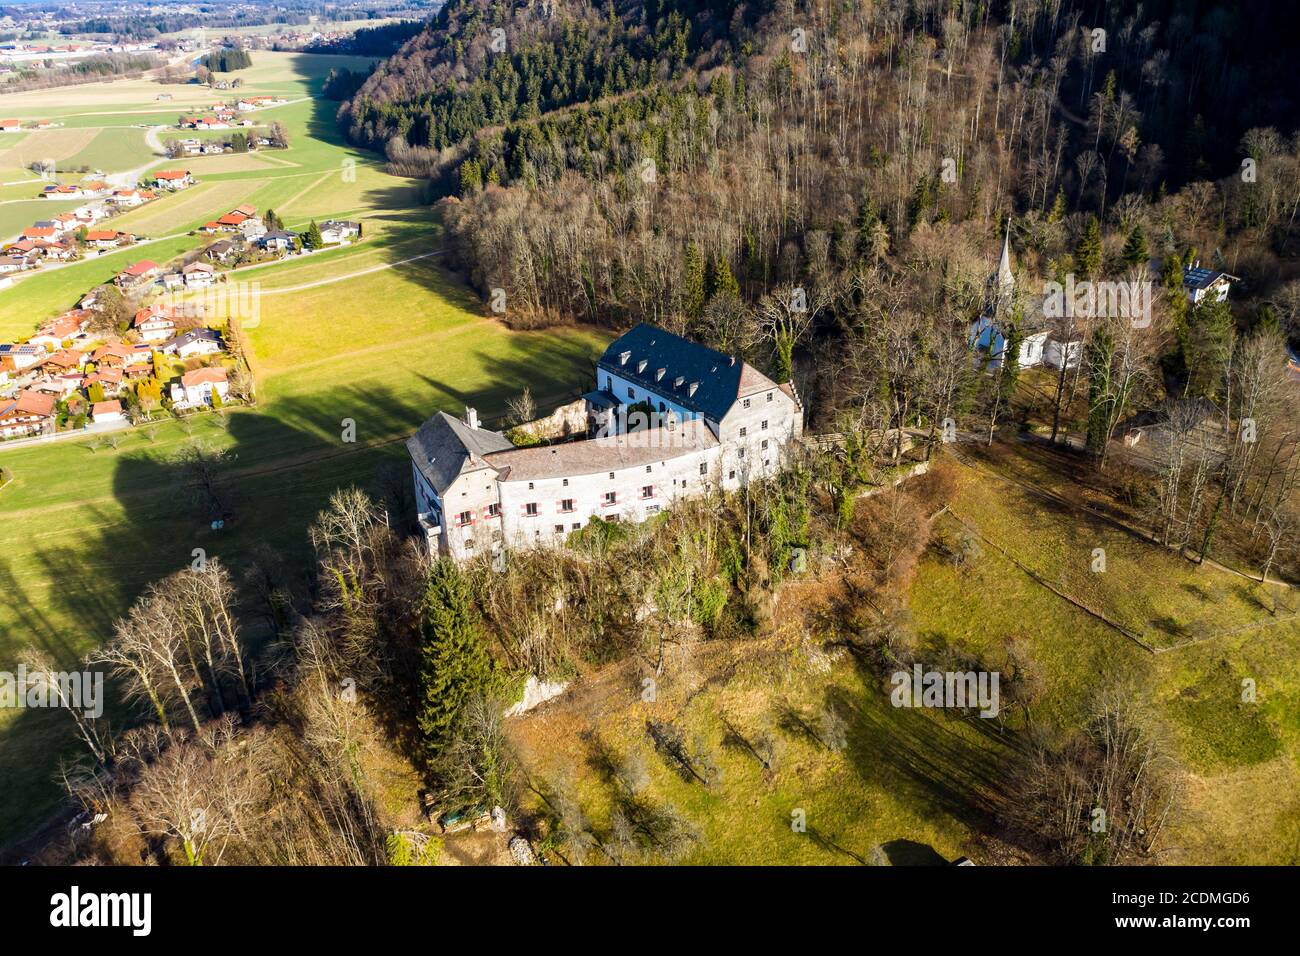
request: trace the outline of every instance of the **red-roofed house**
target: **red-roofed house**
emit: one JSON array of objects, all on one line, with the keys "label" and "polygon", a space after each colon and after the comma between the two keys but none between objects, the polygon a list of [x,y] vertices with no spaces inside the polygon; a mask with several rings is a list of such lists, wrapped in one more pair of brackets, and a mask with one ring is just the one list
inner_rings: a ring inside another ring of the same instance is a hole
[{"label": "red-roofed house", "polygon": [[161,305],[155,304],[137,311],[132,325],[144,341],[164,341],[174,337],[176,328],[172,310]]},{"label": "red-roofed house", "polygon": [[41,433],[53,429],[56,400],[54,395],[25,389],[13,399],[0,401],[0,437],[8,438]]},{"label": "red-roofed house", "polygon": [[125,288],[138,285],[144,282],[149,281],[161,270],[158,264],[150,260],[142,260],[129,266],[114,279],[115,283],[120,287]]},{"label": "red-roofed house", "polygon": [[22,234],[24,239],[50,239],[54,237],[56,231],[54,226],[44,227],[31,226],[25,229]]},{"label": "red-roofed house", "polygon": [[211,404],[211,397],[214,391],[224,400],[228,393],[228,382],[226,369],[218,367],[196,369],[182,375],[179,383],[173,383],[171,387],[171,397],[174,404],[192,405]]},{"label": "red-roofed house", "polygon": [[188,170],[167,170],[155,173],[153,177],[159,186],[173,190],[184,189],[193,182]]},{"label": "red-roofed house", "polygon": [[124,420],[121,402],[117,400],[108,400],[108,401],[93,403],[91,413],[92,420],[98,423],[115,422]]}]

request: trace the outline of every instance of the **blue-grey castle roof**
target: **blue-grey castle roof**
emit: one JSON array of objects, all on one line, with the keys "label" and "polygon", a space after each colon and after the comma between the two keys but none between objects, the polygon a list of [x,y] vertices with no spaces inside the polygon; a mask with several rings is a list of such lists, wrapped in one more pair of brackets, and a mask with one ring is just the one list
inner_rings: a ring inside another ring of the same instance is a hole
[{"label": "blue-grey castle roof", "polygon": [[607,371],[715,422],[721,421],[738,398],[744,365],[740,359],[696,343],[643,322],[612,342],[596,365],[600,371]]}]

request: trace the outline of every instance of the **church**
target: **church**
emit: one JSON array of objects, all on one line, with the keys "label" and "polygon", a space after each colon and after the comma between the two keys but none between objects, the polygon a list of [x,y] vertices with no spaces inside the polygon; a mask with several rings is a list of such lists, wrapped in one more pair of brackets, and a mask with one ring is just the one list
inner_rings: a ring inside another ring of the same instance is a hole
[{"label": "church", "polygon": [[[982,315],[970,325],[971,346],[988,354],[990,367],[999,368],[1008,345],[1008,331],[1015,294],[1015,278],[1012,271],[1010,245],[1010,219],[1008,219],[999,265],[988,281],[990,291],[988,306]],[[1067,341],[1058,336],[1047,322],[1038,299],[1034,309],[1023,310],[1020,326],[1021,338],[1017,365],[1022,368],[1044,365],[1059,369],[1063,363],[1069,369],[1079,364],[1083,342],[1078,338]]]},{"label": "church", "polygon": [[485,428],[471,407],[461,419],[440,411],[425,422],[406,444],[411,458],[419,524],[431,553],[461,559],[516,548],[555,545],[594,519],[638,522],[671,507],[675,501],[719,490],[732,491],[779,471],[791,444],[803,433],[803,405],[792,383],[777,384],[744,361],[643,322],[613,341],[598,361],[595,388],[583,396],[588,423],[587,434],[580,439],[518,448],[503,433]]}]

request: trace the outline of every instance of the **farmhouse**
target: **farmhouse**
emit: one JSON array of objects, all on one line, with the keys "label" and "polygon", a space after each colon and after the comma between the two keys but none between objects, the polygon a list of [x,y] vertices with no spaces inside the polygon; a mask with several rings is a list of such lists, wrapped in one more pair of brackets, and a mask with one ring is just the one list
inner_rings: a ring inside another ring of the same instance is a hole
[{"label": "farmhouse", "polygon": [[173,190],[178,190],[188,187],[192,182],[190,173],[186,170],[166,170],[155,173],[153,177],[159,186]]},{"label": "farmhouse", "polygon": [[0,400],[0,438],[10,438],[43,433],[53,428],[56,402],[55,396],[31,390],[24,390],[11,400]]},{"label": "farmhouse", "polygon": [[214,280],[215,274],[214,268],[209,264],[197,261],[184,266],[181,271],[186,288],[204,288],[211,285]]},{"label": "farmhouse", "polygon": [[406,444],[412,461],[419,521],[430,551],[462,558],[509,549],[558,543],[593,519],[640,521],[680,500],[718,489],[732,490],[780,470],[787,447],[802,434],[803,406],[791,385],[777,385],[746,362],[642,323],[612,343],[597,364],[597,389],[583,397],[584,415],[595,438],[517,449],[505,435],[482,427],[471,408],[463,421],[441,412],[430,418]]},{"label": "farmhouse", "polygon": [[267,233],[257,240],[259,246],[268,251],[279,253],[291,251],[295,245],[297,234],[285,231],[275,231]]},{"label": "farmhouse", "polygon": [[112,248],[118,245],[134,241],[134,237],[129,233],[108,229],[106,230],[89,230],[86,235],[86,243],[100,249]]}]

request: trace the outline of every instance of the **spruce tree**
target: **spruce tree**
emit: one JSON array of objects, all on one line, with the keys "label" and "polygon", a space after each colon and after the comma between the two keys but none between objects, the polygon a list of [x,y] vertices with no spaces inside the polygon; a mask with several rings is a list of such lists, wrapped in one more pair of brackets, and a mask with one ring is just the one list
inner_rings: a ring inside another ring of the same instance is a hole
[{"label": "spruce tree", "polygon": [[1100,225],[1096,215],[1091,215],[1088,219],[1083,233],[1075,250],[1074,257],[1075,271],[1082,278],[1091,278],[1101,265],[1102,247]]},{"label": "spruce tree", "polygon": [[1122,252],[1122,258],[1129,266],[1136,266],[1146,263],[1149,257],[1148,245],[1140,225],[1135,225],[1129,235]]},{"label": "spruce tree", "polygon": [[704,260],[695,242],[689,242],[686,248],[684,266],[684,305],[687,316],[695,320],[700,316],[705,300],[705,267]]},{"label": "spruce tree", "polygon": [[452,559],[443,558],[434,563],[429,576],[421,618],[422,662],[420,677],[421,696],[417,719],[427,758],[432,764],[455,733],[464,706],[471,697],[489,690],[493,682],[492,661],[480,638],[472,613],[469,584],[459,568]]}]

